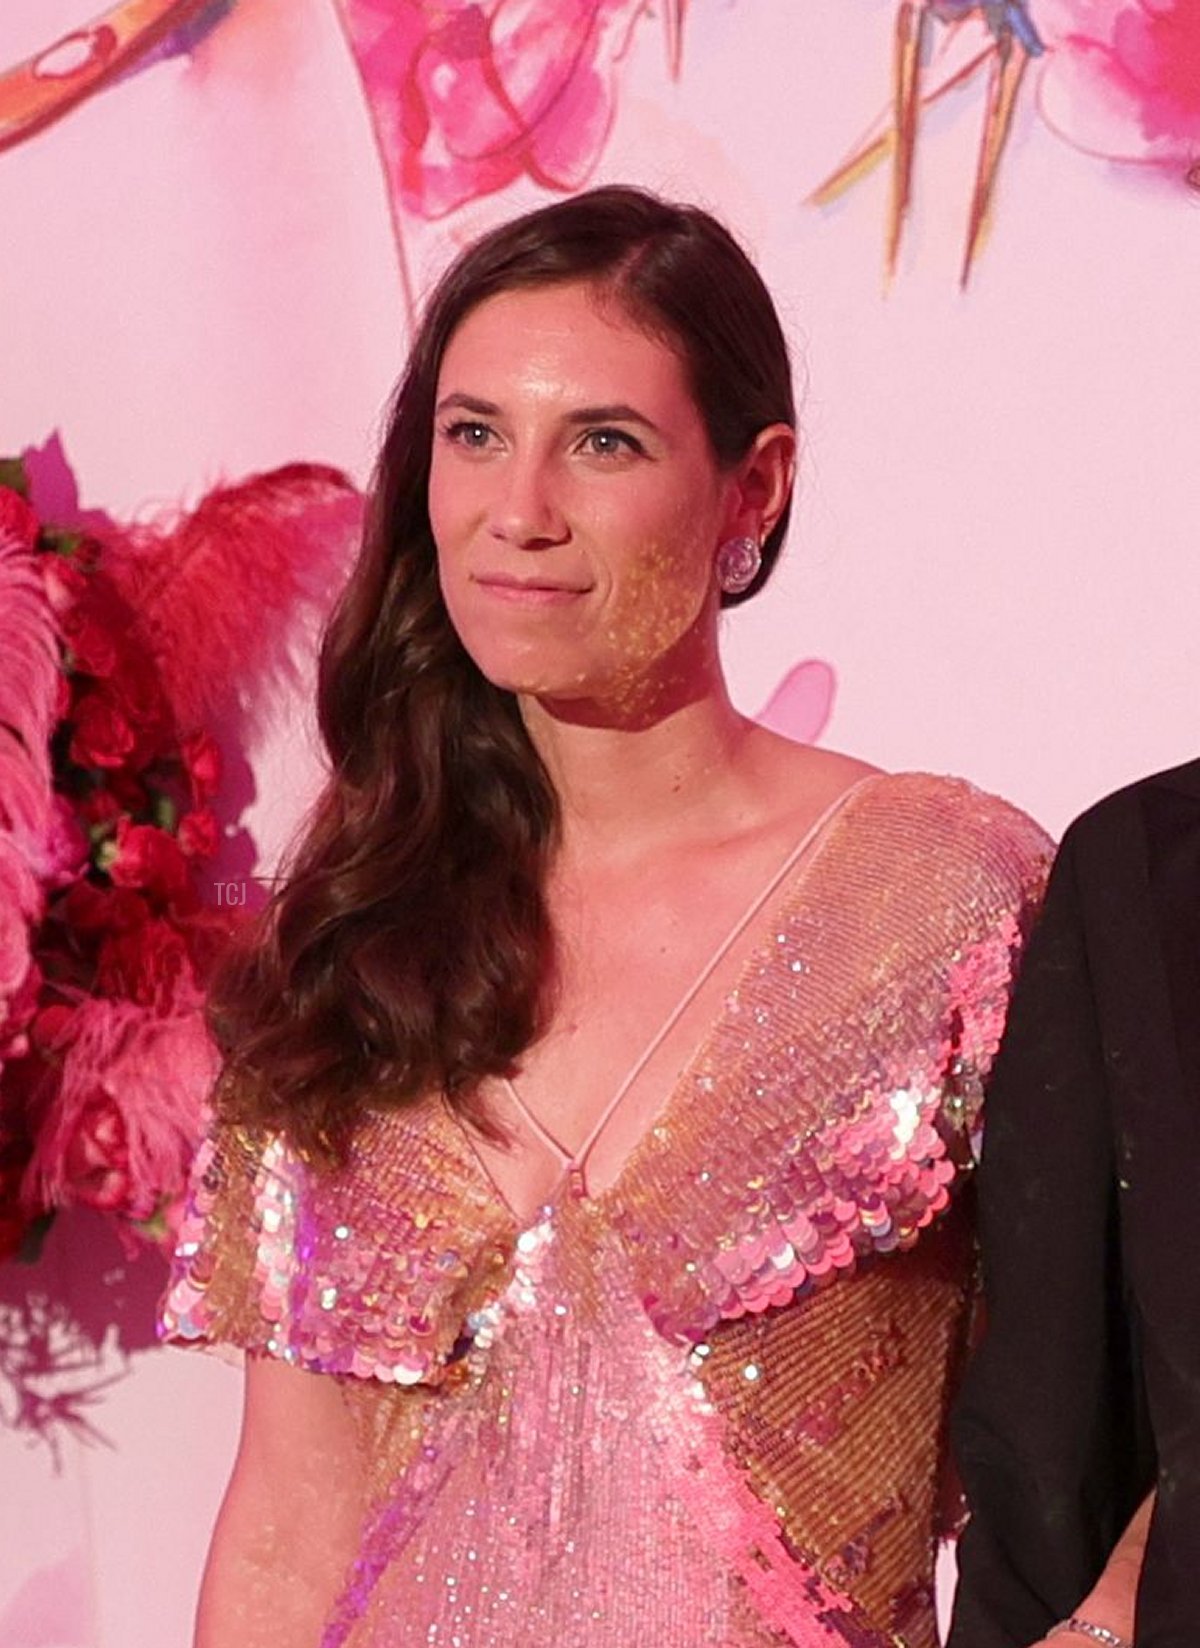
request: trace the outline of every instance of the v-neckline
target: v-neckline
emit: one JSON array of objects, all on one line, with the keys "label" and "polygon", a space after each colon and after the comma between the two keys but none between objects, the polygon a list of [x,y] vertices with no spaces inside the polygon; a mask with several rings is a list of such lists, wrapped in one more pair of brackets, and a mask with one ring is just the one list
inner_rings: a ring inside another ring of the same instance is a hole
[{"label": "v-neckline", "polygon": [[517,1235],[532,1228],[561,1202],[566,1187],[573,1186],[575,1199],[597,1209],[616,1196],[637,1168],[652,1141],[668,1121],[693,1070],[705,1058],[729,1018],[731,1001],[740,995],[763,947],[758,940],[750,946],[717,1010],[702,1029],[691,1052],[682,1062],[660,1106],[626,1153],[613,1179],[594,1193],[587,1186],[587,1166],[594,1149],[636,1081],[740,939],[766,911],[774,922],[778,907],[774,899],[799,864],[801,873],[785,890],[789,900],[804,889],[837,824],[843,821],[850,805],[863,791],[888,775],[872,771],[845,788],[805,831],[713,952],[638,1057],[605,1106],[577,1152],[571,1155],[527,1106],[510,1080],[504,1082],[523,1119],[561,1164],[561,1173],[538,1209],[528,1216],[515,1209],[481,1154],[468,1122],[452,1111],[476,1169],[499,1204],[507,1211]]}]

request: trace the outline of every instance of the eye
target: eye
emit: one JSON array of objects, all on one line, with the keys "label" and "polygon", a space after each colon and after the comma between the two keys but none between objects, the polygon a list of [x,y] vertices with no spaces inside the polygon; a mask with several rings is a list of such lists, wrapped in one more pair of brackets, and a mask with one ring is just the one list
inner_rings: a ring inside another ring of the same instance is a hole
[{"label": "eye", "polygon": [[442,436],[450,443],[469,451],[482,451],[487,449],[494,433],[490,426],[477,420],[458,420],[443,426]]},{"label": "eye", "polygon": [[587,455],[606,459],[632,455],[645,455],[645,449],[641,442],[627,432],[613,427],[600,427],[587,431],[581,438],[580,447]]}]

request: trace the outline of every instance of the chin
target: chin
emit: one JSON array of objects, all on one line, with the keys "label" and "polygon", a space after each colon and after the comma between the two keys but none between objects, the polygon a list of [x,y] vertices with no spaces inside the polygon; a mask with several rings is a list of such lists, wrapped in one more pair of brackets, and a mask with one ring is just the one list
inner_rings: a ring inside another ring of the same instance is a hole
[{"label": "chin", "polygon": [[554,655],[554,649],[515,648],[498,644],[495,636],[485,640],[463,637],[463,643],[480,673],[497,689],[520,695],[573,697],[587,695],[595,671],[586,660],[573,653],[566,657]]},{"label": "chin", "polygon": [[567,701],[590,698],[603,693],[603,688],[589,673],[577,671],[569,673],[551,669],[510,668],[494,667],[484,668],[480,670],[492,684],[501,690],[523,697]]}]

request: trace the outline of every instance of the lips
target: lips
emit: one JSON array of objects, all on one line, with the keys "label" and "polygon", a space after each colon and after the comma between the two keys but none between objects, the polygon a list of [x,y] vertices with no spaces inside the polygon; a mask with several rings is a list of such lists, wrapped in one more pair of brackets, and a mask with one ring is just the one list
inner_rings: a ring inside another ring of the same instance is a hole
[{"label": "lips", "polygon": [[496,599],[516,604],[537,605],[566,604],[586,594],[591,586],[543,577],[522,578],[503,572],[473,574],[472,580],[482,591]]}]

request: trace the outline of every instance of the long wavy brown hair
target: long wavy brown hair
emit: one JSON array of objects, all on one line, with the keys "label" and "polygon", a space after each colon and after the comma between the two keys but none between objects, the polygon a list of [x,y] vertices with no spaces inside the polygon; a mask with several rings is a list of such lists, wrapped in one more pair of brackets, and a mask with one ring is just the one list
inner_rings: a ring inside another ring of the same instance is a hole
[{"label": "long wavy brown hair", "polygon": [[[361,553],[325,633],[319,661],[318,714],[330,774],[272,899],[213,984],[209,1018],[226,1063],[218,1105],[233,1120],[279,1128],[314,1157],[339,1156],[362,1114],[439,1092],[486,1129],[478,1088],[484,1078],[507,1071],[545,1027],[552,995],[554,944],[543,888],[560,821],[557,797],[512,695],[491,685],[463,650],[442,602],[427,502],[437,380],[446,343],[470,311],[494,294],[584,280],[681,354],[718,463],[734,466],[768,424],[795,423],[790,364],[778,317],[761,277],[729,233],[707,213],[627,187],[606,187],[534,211],[482,237],[459,257],[434,291],[394,400],[376,474]],[[786,511],[763,547],[763,569],[743,600],[766,581],[785,534]]]}]

